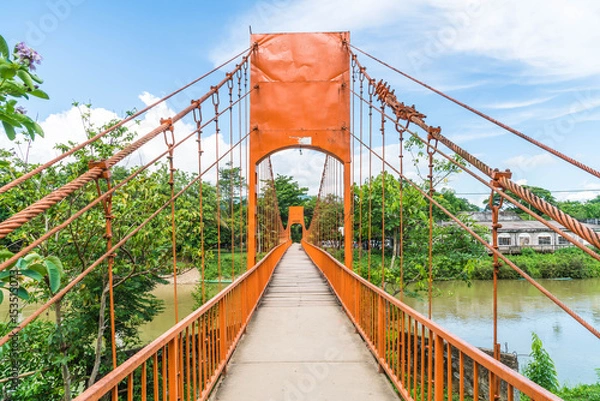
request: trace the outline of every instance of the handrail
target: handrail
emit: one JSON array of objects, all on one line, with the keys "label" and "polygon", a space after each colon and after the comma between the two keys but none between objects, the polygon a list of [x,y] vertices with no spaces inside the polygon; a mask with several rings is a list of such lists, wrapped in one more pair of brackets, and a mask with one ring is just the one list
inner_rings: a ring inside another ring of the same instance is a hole
[{"label": "handrail", "polygon": [[286,241],[275,247],[252,268],[243,274],[209,301],[200,307],[78,396],[75,401],[92,401],[99,400],[106,395],[112,393],[114,399],[118,399],[118,393],[124,392],[146,399],[147,394],[154,392],[154,399],[158,399],[158,394],[163,394],[163,400],[187,399],[193,394],[193,400],[205,400],[216,383],[246,328],[271,278],[273,271],[292,242]]},{"label": "handrail", "polygon": [[[325,251],[303,240],[302,245],[312,261],[323,273],[357,330],[362,336],[381,367],[406,400],[431,399],[438,401],[444,400],[447,393],[457,394],[462,401],[466,395],[475,399],[480,395],[488,400],[490,387],[500,399],[513,401],[515,389],[532,399],[557,401],[561,399],[475,347],[467,343],[347,268]],[[467,370],[471,371],[472,383],[467,383]],[[487,370],[488,374],[482,375],[481,369]]]}]

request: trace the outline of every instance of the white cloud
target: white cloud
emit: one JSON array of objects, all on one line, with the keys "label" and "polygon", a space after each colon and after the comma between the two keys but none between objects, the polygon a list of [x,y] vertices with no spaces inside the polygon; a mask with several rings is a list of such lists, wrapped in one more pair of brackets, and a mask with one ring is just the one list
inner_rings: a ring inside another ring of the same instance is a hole
[{"label": "white cloud", "polygon": [[[502,60],[513,60],[524,64],[539,73],[560,77],[577,77],[593,75],[600,73],[600,55],[589,50],[596,48],[600,38],[600,4],[594,0],[532,0],[528,1],[512,0],[505,0],[501,2],[481,1],[477,17],[470,20],[457,31],[458,38],[450,45],[450,51],[457,52],[475,53]],[[448,18],[457,26],[460,22],[453,15],[471,1],[464,0],[448,0],[443,3]]]},{"label": "white cloud", "polygon": [[249,41],[247,27],[251,24],[253,32],[258,33],[268,32],[357,31],[372,28],[377,28],[395,23],[402,17],[407,17],[421,8],[416,1],[400,2],[396,0],[374,0],[367,2],[359,0],[267,0],[260,1],[249,11],[235,18],[229,26],[229,32],[211,53],[211,58],[215,64],[219,63],[228,58],[237,49],[247,46]]},{"label": "white cloud", "polygon": [[583,202],[592,199],[596,198],[600,193],[600,184],[587,182],[582,185],[583,190],[575,192],[569,192],[557,193],[556,196],[557,200],[562,201],[576,201]]},{"label": "white cloud", "polygon": [[309,194],[314,195],[318,193],[321,178],[325,159],[325,154],[318,151],[306,149],[295,149],[291,150],[286,150],[273,154],[271,158],[274,174],[292,176],[294,180],[298,182],[300,186],[309,188]]},{"label": "white cloud", "polygon": [[415,70],[424,64],[430,64],[445,54],[480,55],[505,62],[510,61],[523,65],[531,78],[544,75],[560,79],[595,75],[600,73],[600,55],[589,50],[596,48],[600,38],[600,3],[594,0],[532,0],[528,1],[506,0],[499,2],[487,0],[430,0],[420,1],[374,0],[367,2],[360,0],[268,0],[258,2],[252,9],[233,19],[224,40],[218,43],[211,53],[212,60],[216,63],[226,59],[235,50],[248,46],[247,26],[251,24],[254,32],[276,32],[348,30],[361,35],[361,40],[372,51],[375,47],[380,55],[387,50],[389,58],[407,60]]},{"label": "white cloud", "polygon": [[[45,120],[40,123],[45,133],[45,138],[37,138],[31,144],[27,160],[31,163],[43,163],[61,154],[59,150],[54,150],[55,145],[59,143],[65,144],[70,141],[76,144],[86,141],[86,136],[80,109],[74,106],[68,110],[48,116]],[[211,166],[217,158],[217,141],[220,156],[229,149],[229,143],[224,139],[228,136],[227,127],[223,127],[224,131],[219,135],[218,142],[214,130],[214,126],[210,125],[203,132],[202,146],[203,150],[202,163],[203,170]],[[138,139],[160,125],[160,119],[175,116],[175,111],[165,102],[148,111],[138,122],[131,122],[126,125],[130,130],[136,132]],[[174,164],[175,168],[194,173],[198,171],[198,150],[195,135],[174,150]],[[120,163],[129,166],[146,164],[167,150],[163,135],[159,135]],[[90,121],[93,126],[99,127],[112,120],[120,118],[116,113],[102,108],[91,108],[90,113]],[[175,140],[180,141],[196,129],[195,125],[181,120],[175,124]],[[6,149],[15,148],[19,154],[24,156],[27,151],[27,144],[18,145],[9,141],[3,133],[0,137],[0,147]],[[153,103],[159,98],[145,91],[138,97],[146,106]],[[205,180],[215,181],[216,175],[216,167],[206,174]],[[238,164],[239,152],[233,152],[234,162]],[[229,160],[228,156],[220,164],[221,168]],[[167,158],[163,157],[160,161],[165,162]]]},{"label": "white cloud", "polygon": [[512,101],[506,102],[502,102],[491,104],[484,106],[486,108],[502,110],[511,109],[522,108],[544,103],[554,98],[555,97],[542,97],[544,98],[539,98],[524,100],[519,101],[519,100]]},{"label": "white cloud", "polygon": [[[70,141],[80,143],[86,140],[85,132],[80,109],[73,106],[69,110],[48,116],[45,120],[40,123],[43,129],[45,134],[43,138],[37,136],[31,144],[27,161],[34,163],[38,163],[45,162],[63,153],[53,148],[59,143],[64,144]],[[118,117],[114,112],[101,108],[95,108],[91,111],[90,118],[90,123],[94,125],[101,125]],[[17,148],[14,142],[9,141],[3,133],[0,137],[0,148],[6,149]],[[19,146],[24,152],[28,145],[24,144]]]},{"label": "white cloud", "polygon": [[518,179],[520,180],[516,180],[516,182],[517,184],[522,186],[527,185],[528,185],[528,180],[526,179]]},{"label": "white cloud", "polygon": [[556,161],[551,155],[546,153],[531,155],[519,155],[506,160],[504,162],[505,165],[515,172],[516,171],[525,172],[533,170],[537,168],[545,166],[550,165],[556,162]]},{"label": "white cloud", "polygon": [[487,139],[500,136],[507,135],[507,132],[501,131],[495,132],[479,132],[467,133],[451,135],[449,139],[457,143],[462,143],[472,141],[474,140]]}]

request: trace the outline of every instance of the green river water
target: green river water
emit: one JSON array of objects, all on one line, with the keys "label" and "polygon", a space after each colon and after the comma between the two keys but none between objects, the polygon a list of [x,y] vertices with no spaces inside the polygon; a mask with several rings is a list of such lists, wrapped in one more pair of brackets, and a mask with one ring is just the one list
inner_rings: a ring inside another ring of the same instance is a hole
[{"label": "green river water", "polygon": [[[524,281],[507,280],[499,282],[499,338],[503,351],[517,352],[521,366],[527,362],[531,341],[531,332],[537,332],[556,364],[561,384],[594,383],[598,379],[594,369],[600,368],[600,341],[529,284]],[[475,346],[491,348],[492,340],[492,281],[476,281],[470,286],[463,282],[436,282],[437,291],[433,303],[433,318],[436,322]],[[544,286],[595,327],[600,329],[600,279],[584,280],[539,280]],[[143,339],[150,342],[174,324],[172,288],[167,286],[156,289],[156,295],[167,302],[165,312],[143,328]],[[178,294],[181,317],[192,311],[194,302],[191,295],[193,285],[178,285]],[[404,302],[423,314],[427,313],[427,301],[409,298]]]}]

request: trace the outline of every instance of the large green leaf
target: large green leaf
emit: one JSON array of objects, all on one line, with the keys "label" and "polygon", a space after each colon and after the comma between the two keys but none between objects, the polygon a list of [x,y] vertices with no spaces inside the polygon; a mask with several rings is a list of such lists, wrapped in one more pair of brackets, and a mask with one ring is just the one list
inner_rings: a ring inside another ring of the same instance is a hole
[{"label": "large green leaf", "polygon": [[46,265],[46,269],[48,274],[48,280],[50,289],[52,293],[56,293],[60,287],[61,279],[62,265],[58,265],[49,260],[51,256],[44,261]]},{"label": "large green leaf", "polygon": [[23,82],[23,83],[33,91],[36,89],[33,81],[31,77],[27,71],[23,70],[18,70],[17,75]]},{"label": "large green leaf", "polygon": [[39,89],[36,89],[29,93],[33,96],[44,99],[48,100],[49,98],[48,94],[47,94],[43,91]]},{"label": "large green leaf", "polygon": [[30,300],[30,298],[29,294],[26,289],[22,287],[18,287],[17,290],[17,297],[23,300],[28,301]]},{"label": "large green leaf", "polygon": [[36,122],[33,123],[33,128],[34,130],[39,136],[44,137],[44,133],[42,127]]},{"label": "large green leaf", "polygon": [[61,274],[63,273],[64,269],[63,265],[59,258],[55,256],[49,256],[45,259],[48,264],[48,262],[53,264],[58,270]]},{"label": "large green leaf", "polygon": [[16,134],[15,130],[13,126],[4,121],[2,121],[2,124],[7,136],[11,141],[15,139],[16,138]]},{"label": "large green leaf", "polygon": [[[23,300],[28,301],[30,300],[30,296],[26,289],[22,287],[18,287],[17,290],[17,297]],[[0,286],[0,303],[2,303],[5,297],[3,292],[2,289],[5,290],[10,293],[10,289],[2,286]]]},{"label": "large green leaf", "polygon": [[0,109],[0,121],[6,122],[8,124],[14,127],[21,127],[21,123],[19,121],[15,116],[15,115],[8,114],[8,113]]},{"label": "large green leaf", "polygon": [[11,79],[16,75],[16,71],[15,67],[11,64],[7,64],[4,63],[0,64],[0,78],[5,79]]},{"label": "large green leaf", "polygon": [[42,258],[39,254],[35,252],[32,252],[23,257],[24,261],[28,263],[28,264],[33,262],[35,261],[39,262]]},{"label": "large green leaf", "polygon": [[24,269],[26,270],[21,270],[20,273],[24,276],[28,277],[38,282],[43,280],[43,278],[42,274],[41,274],[35,270],[31,269]]},{"label": "large green leaf", "polygon": [[32,79],[39,84],[42,84],[44,82],[43,79],[42,79],[38,76],[37,75],[30,72],[31,73],[29,73]]},{"label": "large green leaf", "polygon": [[2,58],[8,59],[10,53],[9,52],[9,48],[7,43],[5,39],[0,35],[0,56],[4,57]]},{"label": "large green leaf", "polygon": [[31,270],[35,271],[41,275],[43,275],[42,276],[46,274],[46,267],[44,264],[37,262],[35,263],[29,264],[28,267]]}]

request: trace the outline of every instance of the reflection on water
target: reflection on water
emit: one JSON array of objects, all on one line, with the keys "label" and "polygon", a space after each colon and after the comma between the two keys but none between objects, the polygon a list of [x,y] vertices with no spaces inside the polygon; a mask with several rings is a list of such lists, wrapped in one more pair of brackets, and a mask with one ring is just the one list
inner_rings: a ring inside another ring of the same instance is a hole
[{"label": "reflection on water", "polygon": [[[505,280],[499,282],[498,301],[499,327],[498,332],[503,351],[518,352],[521,366],[527,361],[531,343],[531,332],[536,332],[556,364],[561,384],[594,383],[598,380],[594,369],[600,368],[600,341],[532,286],[525,281]],[[493,285],[491,281],[474,281],[470,287],[465,282],[442,282],[436,284],[440,291],[440,295],[433,299],[433,320],[475,346],[491,348],[493,335],[492,308],[492,293]],[[600,278],[589,280],[539,280],[541,284],[596,328],[600,328]],[[422,313],[427,314],[427,301],[407,298],[405,303]]]},{"label": "reflection on water", "polygon": [[[170,284],[158,286],[152,293],[158,298],[164,301],[164,311],[159,315],[155,317],[153,321],[144,325],[140,329],[140,338],[144,344],[151,342],[172,327],[175,323],[173,285]],[[179,319],[181,320],[195,310],[194,307],[195,301],[192,295],[196,284],[187,284],[178,284],[177,289]],[[218,292],[218,284],[206,284],[206,291],[208,297]],[[228,284],[222,284],[223,289]]]}]

